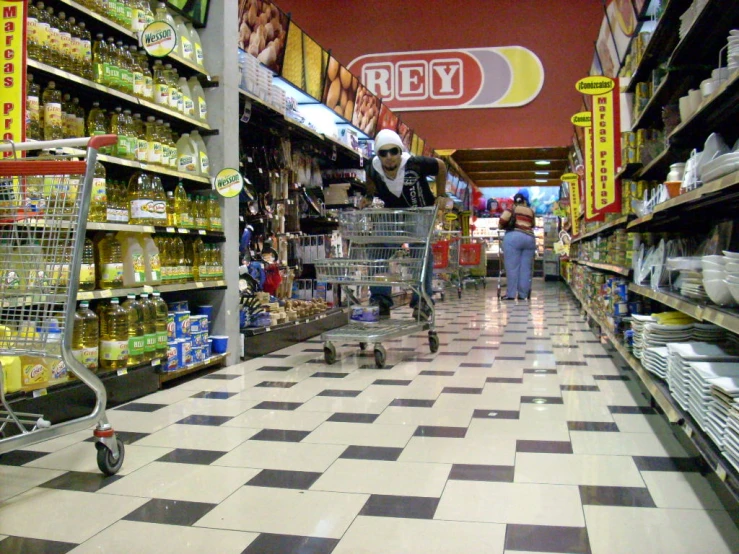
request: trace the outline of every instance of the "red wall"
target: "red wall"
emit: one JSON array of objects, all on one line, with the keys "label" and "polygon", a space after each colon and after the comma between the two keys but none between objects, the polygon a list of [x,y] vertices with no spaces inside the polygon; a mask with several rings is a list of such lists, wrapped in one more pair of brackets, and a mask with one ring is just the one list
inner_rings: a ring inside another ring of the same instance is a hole
[{"label": "red wall", "polygon": [[458,2],[431,0],[274,0],[283,11],[291,12],[295,21],[324,48],[330,49],[340,62],[346,65],[360,55],[372,53],[517,45],[527,47],[541,59],[545,73],[544,87],[534,101],[524,107],[510,108],[399,112],[400,117],[435,149],[569,146],[573,132],[569,117],[581,110],[582,100],[574,87],[577,80],[587,75],[593,58],[594,44],[604,14],[600,0],[470,0]]}]

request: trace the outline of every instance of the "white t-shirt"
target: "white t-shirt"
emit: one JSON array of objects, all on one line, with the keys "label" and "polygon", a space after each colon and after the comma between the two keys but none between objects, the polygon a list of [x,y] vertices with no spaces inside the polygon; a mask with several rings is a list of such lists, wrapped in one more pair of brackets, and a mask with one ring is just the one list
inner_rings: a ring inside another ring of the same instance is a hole
[{"label": "white t-shirt", "polygon": [[398,198],[401,196],[404,187],[405,167],[407,162],[411,156],[409,153],[404,152],[401,156],[400,166],[394,179],[390,179],[384,171],[380,159],[377,157],[373,158],[372,163],[374,168],[379,174],[383,176],[384,181],[389,191]]}]

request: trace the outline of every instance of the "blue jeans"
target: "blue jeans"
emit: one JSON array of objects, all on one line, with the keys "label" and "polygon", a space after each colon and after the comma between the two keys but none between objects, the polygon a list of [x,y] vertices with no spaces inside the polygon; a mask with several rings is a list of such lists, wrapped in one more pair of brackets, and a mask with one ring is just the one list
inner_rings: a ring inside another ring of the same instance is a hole
[{"label": "blue jeans", "polygon": [[515,298],[517,292],[519,299],[527,298],[531,289],[532,267],[535,250],[535,237],[520,231],[510,231],[505,234],[503,242],[504,256],[507,285],[507,298]]},{"label": "blue jeans", "polygon": [[[392,293],[392,288],[387,286],[370,286],[370,302],[385,306],[389,308],[393,306]],[[423,283],[423,289],[428,297],[431,299],[433,294],[433,257],[430,247],[426,257],[426,270]],[[415,291],[411,296],[410,307],[413,308],[418,304],[419,296]]]}]

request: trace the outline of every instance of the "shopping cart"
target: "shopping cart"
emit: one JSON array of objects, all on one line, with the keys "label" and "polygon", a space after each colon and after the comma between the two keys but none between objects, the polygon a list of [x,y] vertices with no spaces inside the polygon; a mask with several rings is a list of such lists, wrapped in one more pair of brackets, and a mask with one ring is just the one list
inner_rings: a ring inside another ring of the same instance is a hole
[{"label": "shopping cart", "polygon": [[487,259],[484,242],[470,237],[462,237],[460,245],[460,255],[459,260],[461,281],[463,286],[471,282],[477,291],[479,283],[486,289],[487,263]]},{"label": "shopping cart", "polygon": [[[5,397],[4,371],[0,371],[0,400],[4,408],[0,413],[0,454],[40,441],[89,428],[93,423],[98,466],[104,474],[113,475],[121,468],[124,457],[123,443],[116,436],[106,417],[106,390],[98,377],[74,358],[71,348],[80,267],[97,152],[100,148],[117,143],[116,135],[102,135],[97,137],[40,142],[7,143],[0,145],[0,152],[13,156],[0,161],[0,240],[6,250],[14,252],[10,260],[3,259],[0,278],[0,355],[30,359],[58,360],[52,364],[61,374],[65,368],[95,392],[96,401],[91,414],[65,422],[52,423],[39,414],[16,412],[12,407],[14,398]],[[17,158],[20,151],[34,153],[35,157]]]},{"label": "shopping cart", "polygon": [[440,294],[441,301],[444,301],[446,290],[456,288],[460,300],[462,296],[462,286],[460,272],[460,231],[437,231],[434,235],[435,241],[432,246],[432,251],[434,258],[433,271],[434,281],[433,292]]},{"label": "shopping cart", "polygon": [[399,286],[418,294],[421,301],[432,307],[432,312],[427,322],[422,320],[420,310],[417,319],[389,319],[376,322],[351,322],[346,326],[321,334],[324,342],[324,359],[329,366],[336,361],[336,342],[358,342],[362,351],[370,344],[374,344],[375,363],[378,368],[384,367],[386,355],[382,342],[428,329],[429,347],[432,353],[438,351],[439,339],[434,329],[435,313],[432,300],[427,296],[423,286],[428,258],[431,254],[431,238],[437,214],[437,207],[398,210],[388,209],[372,209],[339,213],[340,234],[348,241],[347,257],[315,260],[317,280],[337,283],[349,299],[356,300],[350,287],[366,285],[373,286]]}]

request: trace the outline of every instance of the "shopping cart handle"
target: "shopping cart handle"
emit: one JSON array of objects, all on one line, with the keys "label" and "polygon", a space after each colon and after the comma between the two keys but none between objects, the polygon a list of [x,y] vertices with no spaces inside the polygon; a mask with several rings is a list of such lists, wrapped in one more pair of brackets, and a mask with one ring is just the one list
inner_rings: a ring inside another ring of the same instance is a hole
[{"label": "shopping cart handle", "polygon": [[31,141],[15,143],[11,141],[4,141],[0,143],[0,152],[7,152],[37,150],[72,148],[94,148],[99,149],[105,146],[116,144],[119,136],[112,134],[89,137],[66,139],[62,139],[47,141]]},{"label": "shopping cart handle", "polygon": [[105,135],[99,135],[91,137],[88,144],[88,148],[94,148],[98,150],[103,147],[112,145],[118,143],[118,135],[107,134]]}]

